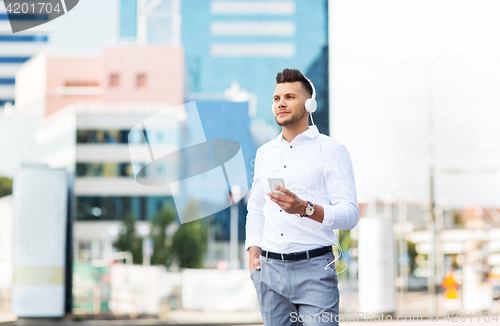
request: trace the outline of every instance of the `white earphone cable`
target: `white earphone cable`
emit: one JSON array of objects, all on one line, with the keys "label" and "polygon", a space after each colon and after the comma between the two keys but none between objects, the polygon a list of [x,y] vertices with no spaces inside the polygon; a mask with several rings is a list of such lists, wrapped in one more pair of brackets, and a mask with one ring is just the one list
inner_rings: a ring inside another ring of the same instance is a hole
[{"label": "white earphone cable", "polygon": [[[339,250],[339,256],[325,266],[324,269],[326,270],[329,268],[336,271],[334,268],[332,268],[329,266],[333,264],[339,259],[343,256],[343,251],[339,243],[330,239],[325,236],[324,238],[332,242],[336,245]],[[298,214],[293,214],[296,216],[302,221],[310,228],[314,231],[316,231]],[[337,275],[343,272],[347,269],[347,262],[344,257],[344,260],[346,264],[345,268],[340,272],[335,272],[338,274]]]}]

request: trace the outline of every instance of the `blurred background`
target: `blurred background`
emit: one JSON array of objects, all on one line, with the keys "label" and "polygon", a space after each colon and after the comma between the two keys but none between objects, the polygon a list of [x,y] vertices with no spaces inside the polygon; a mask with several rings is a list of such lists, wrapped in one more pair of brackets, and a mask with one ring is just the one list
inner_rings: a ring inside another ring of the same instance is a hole
[{"label": "blurred background", "polygon": [[[220,320],[260,321],[258,302],[248,274],[248,255],[244,249],[247,194],[238,204],[195,222],[180,224],[172,196],[180,189],[142,186],[134,178],[159,178],[164,172],[146,161],[130,163],[129,147],[144,144],[145,137],[130,130],[152,115],[195,100],[206,139],[232,139],[240,143],[251,188],[256,148],[280,134],[270,109],[276,73],[287,67],[300,69],[316,86],[318,106],[314,118],[319,130],[346,145],[352,158],[361,214],[359,223],[352,231],[340,230],[338,235],[344,256],[336,263],[340,281],[340,313],[445,313],[449,311],[498,311],[500,291],[500,119],[500,44],[496,41],[500,25],[497,15],[500,5],[496,0],[475,1],[315,0],[246,1],[220,0],[81,0],[71,12],[34,28],[13,35],[4,3],[0,3],[0,319],[73,315],[81,319],[103,316],[149,317],[174,320],[215,312]],[[181,135],[191,127],[182,114],[171,114],[167,123],[148,130],[147,141],[174,150],[182,149]],[[18,14],[17,20],[48,20],[49,16]]]}]

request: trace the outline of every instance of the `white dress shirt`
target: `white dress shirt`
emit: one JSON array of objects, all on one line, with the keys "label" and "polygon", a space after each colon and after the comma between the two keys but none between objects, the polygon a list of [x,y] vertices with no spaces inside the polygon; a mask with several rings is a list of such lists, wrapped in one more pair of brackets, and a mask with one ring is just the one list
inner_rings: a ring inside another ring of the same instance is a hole
[{"label": "white dress shirt", "polygon": [[[359,220],[359,213],[351,158],[345,146],[339,142],[319,132],[315,125],[293,139],[289,144],[281,135],[259,148],[256,155],[254,176],[250,198],[248,204],[248,212],[246,224],[246,250],[251,246],[257,246],[264,250],[281,253],[288,253],[308,250],[336,244],[337,239],[333,229],[342,229],[346,230],[354,228]],[[320,205],[324,208],[324,218],[322,224],[307,217],[302,218],[295,214],[288,214],[269,198],[268,194],[271,190],[267,178],[283,178],[286,187],[301,199]]]}]

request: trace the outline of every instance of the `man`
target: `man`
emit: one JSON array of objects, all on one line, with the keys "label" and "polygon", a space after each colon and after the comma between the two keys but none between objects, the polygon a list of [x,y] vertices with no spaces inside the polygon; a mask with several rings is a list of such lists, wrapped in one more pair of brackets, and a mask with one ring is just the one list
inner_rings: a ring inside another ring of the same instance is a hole
[{"label": "man", "polygon": [[[359,220],[359,211],[350,156],[345,146],[333,139],[320,133],[315,125],[309,126],[307,106],[308,99],[316,100],[313,86],[298,69],[287,69],[277,74],[272,108],[277,124],[282,127],[282,134],[259,148],[256,156],[254,177],[251,196],[249,200],[246,230],[246,247],[249,252],[249,267],[251,277],[257,291],[262,317],[266,326],[299,325],[338,325],[336,318],[339,308],[338,280],[334,264],[328,265],[335,259],[331,249],[337,240],[333,229],[353,229]],[[276,185],[275,189],[284,193],[283,195],[273,193],[268,182],[268,178],[283,178],[285,187]]]}]

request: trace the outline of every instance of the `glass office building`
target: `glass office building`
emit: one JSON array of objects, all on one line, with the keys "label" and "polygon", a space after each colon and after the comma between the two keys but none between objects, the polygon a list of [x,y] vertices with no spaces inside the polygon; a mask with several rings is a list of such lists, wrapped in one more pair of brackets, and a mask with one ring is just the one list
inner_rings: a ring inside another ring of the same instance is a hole
[{"label": "glass office building", "polygon": [[238,83],[240,88],[256,96],[256,109],[252,118],[276,127],[276,134],[279,132],[270,109],[275,83],[276,73],[287,67],[299,69],[315,83],[317,93],[318,109],[314,119],[321,133],[328,133],[328,41],[327,0],[252,1],[188,0],[182,2],[181,9],[182,20],[181,41],[185,50],[188,87],[188,94],[203,93],[223,93],[234,83]]},{"label": "glass office building", "polygon": [[[148,22],[148,44],[163,43],[167,44],[180,32],[180,41],[185,50],[187,81],[187,97],[207,93],[222,94],[236,83],[243,90],[255,96],[256,108],[252,113],[252,123],[258,125],[264,123],[279,132],[270,109],[275,83],[276,73],[287,67],[300,69],[314,82],[317,93],[318,109],[315,115],[315,121],[321,133],[329,134],[328,101],[328,0],[237,1],[217,0],[164,0],[153,10]],[[137,35],[137,0],[120,0],[120,36],[122,40],[135,40]],[[180,30],[177,27],[176,10],[180,10]]]},{"label": "glass office building", "polygon": [[[181,0],[163,0],[158,2],[152,1],[145,1],[147,14],[145,15],[146,21],[146,38],[143,43],[148,44],[179,45],[180,41],[180,6]],[[131,43],[137,42],[138,32],[138,14],[140,15],[141,11],[139,7],[140,1],[136,0],[120,0],[120,14],[119,12],[120,26],[119,37],[122,42]]]}]

